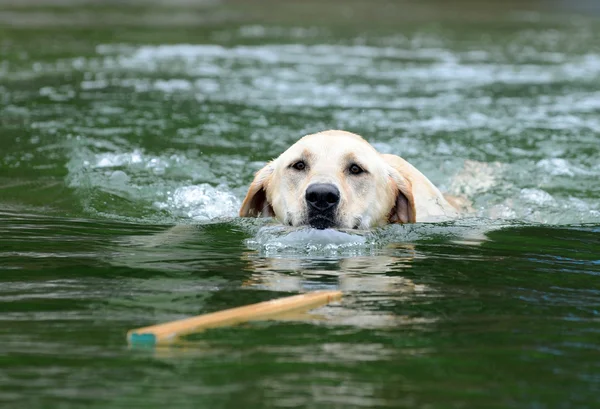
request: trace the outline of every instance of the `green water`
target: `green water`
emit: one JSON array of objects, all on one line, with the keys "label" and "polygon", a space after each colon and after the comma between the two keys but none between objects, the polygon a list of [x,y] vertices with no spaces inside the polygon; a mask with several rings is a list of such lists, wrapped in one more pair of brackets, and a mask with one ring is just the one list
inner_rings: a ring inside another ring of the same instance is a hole
[{"label": "green water", "polygon": [[[564,9],[538,9],[540,2],[523,2],[512,8],[501,3],[381,2],[163,2],[110,2],[0,1],[0,405],[4,408],[229,407],[600,408],[600,160],[600,26],[591,3],[578,2],[580,15]],[[475,211],[469,217],[443,225],[395,226],[354,235],[286,230],[265,222],[234,217],[254,172],[304,134],[333,127],[361,133],[381,151],[403,155],[445,191],[471,198]],[[317,289],[343,289],[344,301],[314,311],[314,316],[294,321],[263,322],[205,332],[174,348],[128,348],[124,333],[133,328]]]}]

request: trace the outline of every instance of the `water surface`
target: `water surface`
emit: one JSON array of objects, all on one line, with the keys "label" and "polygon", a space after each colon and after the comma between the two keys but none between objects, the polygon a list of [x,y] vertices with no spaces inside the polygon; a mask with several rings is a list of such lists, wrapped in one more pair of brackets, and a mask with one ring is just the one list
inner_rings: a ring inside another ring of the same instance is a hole
[{"label": "water surface", "polygon": [[[0,368],[0,402],[6,407],[329,407],[406,407],[591,408],[600,406],[600,284],[600,212],[598,182],[600,170],[600,25],[594,17],[542,9],[526,2],[517,8],[492,3],[467,9],[434,3],[422,7],[354,1],[351,8],[332,2],[311,3],[277,2],[255,6],[233,2],[128,3],[107,5],[3,1],[0,10]],[[381,151],[402,155],[445,191],[471,199],[475,212],[453,223],[392,226],[370,232],[344,233],[288,230],[267,221],[241,220],[235,216],[253,173],[304,134],[330,128],[351,130],[364,136]],[[130,349],[124,333],[133,328],[317,289],[343,289],[344,302],[321,308],[297,321],[268,322],[209,331],[176,348]]]}]

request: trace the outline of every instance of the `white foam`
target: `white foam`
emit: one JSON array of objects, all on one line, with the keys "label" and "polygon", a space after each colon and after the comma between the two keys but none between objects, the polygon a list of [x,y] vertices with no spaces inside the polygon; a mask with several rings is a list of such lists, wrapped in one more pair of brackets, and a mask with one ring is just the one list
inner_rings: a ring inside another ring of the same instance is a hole
[{"label": "white foam", "polygon": [[131,179],[129,175],[128,175],[124,172],[120,170],[119,170],[112,172],[110,176],[110,181],[115,184],[117,184],[126,185],[130,180]]},{"label": "white foam", "polygon": [[556,200],[549,193],[545,191],[540,189],[530,188],[525,188],[520,190],[520,197],[527,202],[533,204],[543,206],[552,205],[556,204]]},{"label": "white foam", "polygon": [[575,166],[565,159],[561,158],[549,158],[538,161],[536,164],[537,167],[553,176],[565,176],[586,175],[590,175],[594,173],[579,167]]},{"label": "white foam", "polygon": [[174,92],[190,90],[193,86],[191,82],[186,80],[180,79],[173,79],[169,80],[158,80],[153,83],[153,88],[159,91],[170,93]]},{"label": "white foam", "polygon": [[239,28],[237,34],[238,35],[243,38],[275,38],[279,39],[287,37],[297,39],[304,39],[326,34],[326,31],[320,28],[312,27],[307,28],[301,27],[269,27],[258,25],[247,25]]},{"label": "white foam", "polygon": [[268,253],[283,253],[287,251],[303,251],[311,253],[333,253],[355,249],[364,250],[368,245],[368,238],[363,234],[356,232],[351,233],[332,229],[319,230],[308,227],[294,228],[286,227],[278,224],[261,228],[252,239],[247,240],[247,245]]},{"label": "white foam", "polygon": [[142,169],[148,170],[155,174],[162,175],[169,168],[187,164],[188,160],[183,156],[175,154],[167,157],[150,155],[146,154],[140,149],[134,149],[134,151],[118,153],[110,152],[95,154],[93,160],[88,160],[89,167],[95,169],[122,167],[127,167],[135,169],[138,171]]},{"label": "white foam", "polygon": [[138,164],[143,162],[143,156],[141,150],[135,149],[134,151],[126,153],[121,153],[117,154],[113,153],[105,153],[96,155],[96,160],[92,167],[99,168],[117,167],[127,165]]},{"label": "white foam", "polygon": [[171,194],[170,194],[165,202],[155,202],[155,207],[162,210],[167,210],[175,216],[183,216],[198,221],[206,221],[221,218],[235,217],[240,206],[240,201],[226,186],[219,186],[215,187],[208,184],[199,184],[201,185],[186,186],[178,188]]},{"label": "white foam", "polygon": [[110,85],[108,81],[104,79],[100,79],[98,80],[85,80],[80,83],[80,87],[84,90],[93,90],[102,89],[107,87]]}]

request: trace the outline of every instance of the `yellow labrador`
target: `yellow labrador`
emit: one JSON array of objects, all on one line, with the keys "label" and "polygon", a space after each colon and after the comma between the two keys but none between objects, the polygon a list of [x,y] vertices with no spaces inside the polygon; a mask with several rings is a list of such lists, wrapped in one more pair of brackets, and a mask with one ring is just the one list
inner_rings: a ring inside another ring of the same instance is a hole
[{"label": "yellow labrador", "polygon": [[360,136],[349,132],[330,130],[305,136],[274,160],[257,172],[240,209],[240,217],[274,217],[285,224],[293,226],[309,225],[318,229],[334,228],[351,229],[366,229],[391,223],[412,223],[424,221],[437,221],[455,218],[458,214],[457,208],[420,171],[398,156],[380,153]]}]

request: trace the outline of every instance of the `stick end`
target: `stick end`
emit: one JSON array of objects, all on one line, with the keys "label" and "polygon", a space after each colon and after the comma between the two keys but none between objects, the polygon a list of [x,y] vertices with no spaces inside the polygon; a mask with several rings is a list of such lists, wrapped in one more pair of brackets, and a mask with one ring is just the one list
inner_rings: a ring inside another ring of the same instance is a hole
[{"label": "stick end", "polygon": [[152,346],[156,345],[157,341],[155,335],[151,333],[138,333],[132,332],[127,334],[128,342],[132,345]]}]

